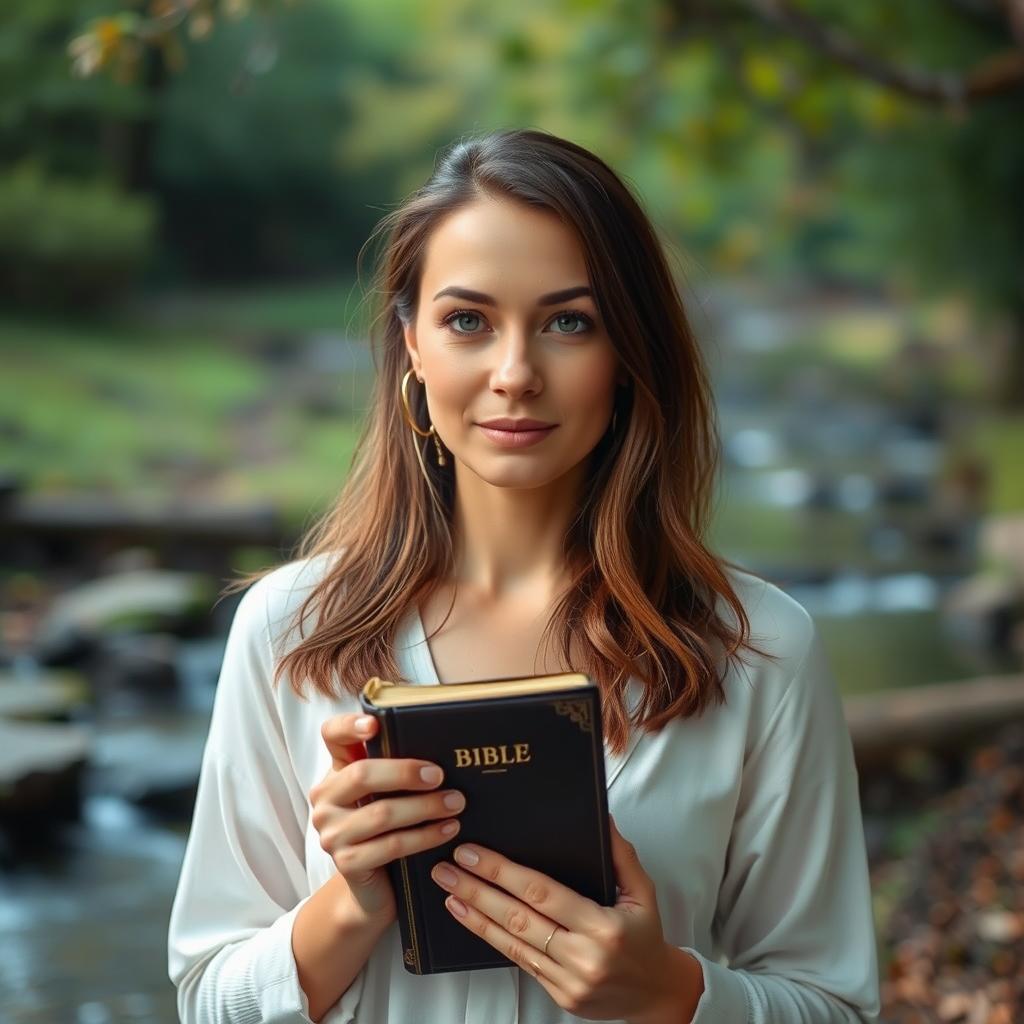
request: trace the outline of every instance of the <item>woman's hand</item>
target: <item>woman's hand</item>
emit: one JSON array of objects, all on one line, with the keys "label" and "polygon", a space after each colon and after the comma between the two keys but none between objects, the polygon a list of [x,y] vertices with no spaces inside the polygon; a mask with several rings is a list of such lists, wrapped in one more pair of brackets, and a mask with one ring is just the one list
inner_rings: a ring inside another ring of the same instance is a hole
[{"label": "woman's hand", "polygon": [[[330,854],[340,874],[344,876],[355,901],[370,919],[391,921],[397,916],[394,893],[384,865],[397,858],[447,843],[458,830],[459,822],[451,817],[465,807],[463,795],[452,790],[436,791],[443,777],[442,768],[428,761],[403,758],[367,758],[363,740],[374,735],[379,725],[375,718],[352,713],[334,716],[323,723],[320,734],[332,757],[332,768],[309,792],[312,823],[319,833],[322,848]],[[376,795],[397,790],[431,790],[427,793],[385,797]]]},{"label": "woman's hand", "polygon": [[[435,882],[451,894],[445,904],[457,920],[537,978],[558,1005],[572,1014],[589,1019],[625,1019],[632,1022],[691,1019],[702,989],[702,973],[698,961],[665,942],[656,901],[654,884],[641,865],[634,847],[622,837],[611,819],[612,853],[619,893],[615,907],[605,907],[546,876],[476,844],[457,847],[454,856],[463,868],[442,862],[432,871]],[[461,854],[476,853],[479,859],[471,864]],[[446,880],[445,868],[454,876]]]}]

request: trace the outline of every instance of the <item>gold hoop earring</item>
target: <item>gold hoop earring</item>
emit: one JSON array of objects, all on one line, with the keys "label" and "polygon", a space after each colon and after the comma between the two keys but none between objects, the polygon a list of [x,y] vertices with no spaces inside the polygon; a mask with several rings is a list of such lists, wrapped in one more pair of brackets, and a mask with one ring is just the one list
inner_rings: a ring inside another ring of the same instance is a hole
[{"label": "gold hoop earring", "polygon": [[437,462],[439,466],[445,466],[446,462],[437,433],[432,422],[427,430],[423,430],[415,423],[409,401],[407,391],[409,379],[414,373],[414,369],[409,369],[403,377],[401,384],[401,397],[404,408],[404,415],[411,429],[421,437],[433,437],[436,450]]}]

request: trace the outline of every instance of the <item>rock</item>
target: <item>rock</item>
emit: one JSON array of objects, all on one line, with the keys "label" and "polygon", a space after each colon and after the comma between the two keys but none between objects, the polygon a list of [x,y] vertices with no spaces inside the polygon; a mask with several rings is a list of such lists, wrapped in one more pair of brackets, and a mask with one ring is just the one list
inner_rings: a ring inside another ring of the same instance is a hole
[{"label": "rock", "polygon": [[168,704],[179,696],[180,680],[178,667],[179,643],[175,636],[165,633],[119,633],[102,637],[92,663],[90,673],[105,712],[128,713],[156,704]]},{"label": "rock", "polygon": [[91,736],[86,730],[74,725],[0,721],[0,822],[22,826],[30,822],[43,825],[75,817],[80,813],[82,772],[90,756]]},{"label": "rock", "polygon": [[24,720],[28,719],[65,720],[74,709],[84,702],[85,685],[82,679],[70,673],[56,673],[40,669],[34,678],[0,672],[0,718]]},{"label": "rock", "polygon": [[942,614],[952,635],[976,651],[987,654],[1007,654],[1013,649],[1011,638],[1016,624],[1024,614],[1024,581],[989,573],[978,573],[953,585],[947,592],[941,606]]},{"label": "rock", "polygon": [[960,1021],[967,1017],[973,1005],[974,999],[964,992],[948,993],[940,999],[937,1009],[938,1017],[943,1021]]},{"label": "rock", "polygon": [[90,784],[91,792],[117,797],[180,819],[186,818],[192,811],[206,736],[206,723],[191,721],[173,727],[167,723],[107,722],[97,731]]},{"label": "rock", "polygon": [[118,626],[149,627],[181,622],[206,609],[209,602],[208,581],[204,575],[163,570],[141,570],[112,574],[75,587],[57,597],[42,621],[37,635],[35,655],[41,660],[49,661],[71,646],[81,645]]},{"label": "rock", "polygon": [[1007,566],[1019,582],[1024,583],[1024,514],[987,518],[982,526],[980,542],[983,555],[991,560]]},{"label": "rock", "polygon": [[880,504],[887,506],[902,506],[923,507],[927,505],[931,497],[931,484],[928,478],[919,474],[901,473],[890,471],[877,481],[877,497]]},{"label": "rock", "polygon": [[991,911],[979,915],[977,922],[977,932],[979,937],[986,941],[998,943],[1012,943],[1024,936],[1024,917],[1019,914],[1006,911]]}]

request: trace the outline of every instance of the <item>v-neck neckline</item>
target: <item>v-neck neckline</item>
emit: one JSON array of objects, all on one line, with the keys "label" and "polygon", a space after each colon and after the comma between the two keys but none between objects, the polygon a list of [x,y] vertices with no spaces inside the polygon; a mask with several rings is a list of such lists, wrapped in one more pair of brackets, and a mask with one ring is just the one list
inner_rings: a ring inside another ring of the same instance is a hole
[{"label": "v-neck neckline", "polygon": [[412,610],[414,631],[414,647],[415,657],[422,671],[422,677],[418,682],[436,685],[446,685],[440,681],[426,635],[423,621],[418,605],[414,605]]},{"label": "v-neck neckline", "polygon": [[[411,672],[409,677],[416,685],[448,685],[441,682],[428,643],[422,618],[418,606],[414,602],[407,621],[410,628],[407,635],[411,637],[411,642],[404,648],[409,651]],[[631,727],[626,749],[623,754],[615,754],[610,748],[606,739],[603,743],[606,781],[606,790],[610,788],[635,748],[643,737],[643,731]],[[628,691],[630,706],[627,711],[631,712],[639,699],[639,685],[631,676]]]}]

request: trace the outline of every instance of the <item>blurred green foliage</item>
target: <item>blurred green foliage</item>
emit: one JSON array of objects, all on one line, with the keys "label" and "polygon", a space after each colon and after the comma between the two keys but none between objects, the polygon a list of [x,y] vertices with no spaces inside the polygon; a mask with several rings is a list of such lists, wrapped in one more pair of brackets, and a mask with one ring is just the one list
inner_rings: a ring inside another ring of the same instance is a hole
[{"label": "blurred green foliage", "polygon": [[144,197],[126,196],[107,182],[59,178],[46,174],[35,164],[27,161],[10,171],[0,172],[0,293],[24,305],[88,307],[101,306],[136,280],[153,248],[156,210],[152,201]]},{"label": "blurred green foliage", "polygon": [[177,265],[167,259],[164,272],[202,280],[245,280],[252,276],[297,277],[351,265],[352,256],[379,216],[369,205],[391,194],[389,174],[342,165],[337,150],[351,119],[351,99],[361,67],[372,60],[387,68],[388,56],[364,45],[356,21],[343,4],[305,2],[217,25],[206,39],[185,43],[185,68],[162,81],[150,170],[152,186],[167,213],[165,241]]},{"label": "blurred green foliage", "polygon": [[313,279],[253,288],[249,285],[209,287],[172,292],[161,302],[149,297],[143,304],[143,311],[237,338],[242,344],[269,334],[284,339],[339,327],[356,338],[366,337],[372,312],[368,297],[354,281],[344,278]]},{"label": "blurred green foliage", "polygon": [[[50,306],[62,293],[80,304],[108,299],[144,273],[148,294],[171,283],[197,295],[149,302],[131,323],[91,329],[18,321],[1,325],[6,349],[39,347],[9,364],[45,411],[15,397],[13,419],[31,436],[21,466],[99,486],[116,470],[99,455],[121,450],[145,484],[148,466],[250,463],[255,473],[273,465],[233,445],[215,418],[271,389],[267,362],[253,363],[242,347],[293,344],[318,329],[364,336],[371,311],[352,290],[355,254],[382,213],[427,178],[442,147],[465,134],[496,127],[537,125],[592,147],[624,175],[654,217],[682,278],[694,274],[751,275],[772,285],[845,283],[884,296],[963,294],[1011,323],[1012,351],[1024,351],[1024,215],[1017,195],[1024,165],[1020,91],[958,108],[927,105],[849,70],[757,16],[751,4],[523,0],[511,9],[456,0],[274,0],[235,4],[245,17],[220,16],[232,5],[198,4],[189,20],[133,53],[129,74],[72,76],[85,36],[110,49],[137,30],[149,5],[118,0],[8,0],[0,12],[0,292]],[[1007,46],[1005,18],[975,18],[927,0],[848,6],[833,0],[801,0],[800,9],[848,35],[880,63],[961,74]],[[844,338],[820,330],[761,361],[761,387],[781,392],[812,352],[858,394],[877,395],[903,327],[846,323]],[[344,453],[337,422],[279,425],[298,458],[286,491],[300,505],[312,499],[320,473],[302,452]],[[1001,467],[994,500],[999,508],[1023,507],[1011,462],[1020,442],[1018,420],[1003,417],[977,435],[987,457]],[[961,348],[945,379],[957,396],[976,401],[987,381],[1019,383],[1012,372],[982,374]],[[792,515],[763,515],[747,535],[752,548],[798,544]],[[74,395],[41,378],[56,358],[84,383]],[[77,449],[60,467],[46,458],[68,430]],[[131,337],[137,345],[108,380],[100,365],[116,366]],[[339,417],[359,409],[357,395],[337,404]],[[838,534],[828,542],[845,551],[851,539]],[[178,328],[159,327],[165,313]]]},{"label": "blurred green foliage", "polygon": [[0,419],[0,435],[8,439],[3,469],[29,492],[69,493],[77,491],[158,502],[191,493],[201,500],[245,503],[255,498],[276,504],[289,527],[296,528],[334,496],[347,473],[361,417],[347,409],[351,394],[362,395],[369,390],[369,377],[340,373],[330,384],[337,410],[328,414],[289,394],[289,382],[271,364],[256,358],[246,339],[233,344],[218,333],[205,334],[185,312],[163,327],[145,326],[126,318],[123,323],[71,324],[37,318],[0,318],[0,340],[5,370],[4,407]]},{"label": "blurred green foliage", "polygon": [[887,611],[861,611],[854,615],[838,616],[816,615],[816,621],[844,694],[870,693],[892,686],[910,686],[966,679],[978,674],[977,666],[945,631],[936,629],[934,611]]},{"label": "blurred green foliage", "polygon": [[1017,414],[991,414],[984,417],[973,432],[972,445],[990,468],[992,483],[992,492],[990,498],[990,511],[996,515],[1018,514],[1024,512],[1024,416]]},{"label": "blurred green foliage", "polygon": [[[1016,194],[1024,169],[1021,90],[961,105],[930,105],[845,67],[745,4],[523,0],[511,9],[456,0],[314,0],[192,5],[190,19],[172,20],[140,50],[148,5],[112,0],[9,0],[0,15],[0,153],[9,158],[39,157],[44,171],[107,175],[117,187],[150,196],[162,214],[159,259],[150,269],[154,281],[293,277],[346,268],[382,210],[425,180],[440,148],[466,132],[522,124],[538,125],[596,149],[635,185],[672,246],[680,239],[697,262],[713,271],[843,281],[863,287],[968,291],[984,307],[1010,317],[1024,335],[1024,298],[1016,270],[1024,259],[1024,218]],[[925,0],[850,6],[835,0],[800,0],[799,9],[830,30],[844,32],[872,61],[887,68],[962,76],[1013,45],[1005,15]],[[130,42],[132,75],[71,78],[72,57],[90,37],[104,54]]]},{"label": "blurred green foliage", "polygon": [[[157,212],[153,250],[138,255],[136,266],[150,286],[306,276],[347,268],[380,214],[373,206],[394,195],[394,172],[343,165],[338,146],[346,134],[354,85],[368,64],[386,74],[393,59],[389,51],[364,38],[344,4],[331,2],[265,3],[247,17],[219,22],[201,38],[178,38],[170,66],[167,48],[139,50],[134,76],[73,77],[68,45],[92,23],[121,22],[121,4],[105,0],[12,0],[0,7],[0,165],[11,166],[30,160],[44,179],[76,180],[106,189],[112,200],[132,209],[147,201]],[[27,250],[19,282],[39,275]]]},{"label": "blurred green foliage", "polygon": [[67,41],[85,20],[111,10],[109,0],[6,0],[0,7],[0,164],[7,165],[31,158],[46,172],[68,177],[117,179],[122,154],[119,150],[124,126],[131,126],[146,116],[151,105],[143,89],[129,88],[104,76],[82,79],[71,77]]}]

